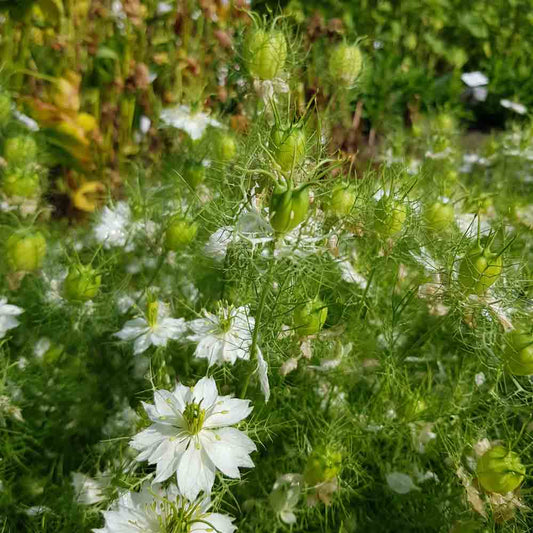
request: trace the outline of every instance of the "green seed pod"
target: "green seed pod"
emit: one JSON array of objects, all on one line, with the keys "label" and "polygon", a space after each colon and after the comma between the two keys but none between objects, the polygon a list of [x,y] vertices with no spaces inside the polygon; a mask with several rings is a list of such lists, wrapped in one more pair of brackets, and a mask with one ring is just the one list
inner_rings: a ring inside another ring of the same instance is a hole
[{"label": "green seed pod", "polygon": [[404,39],[404,45],[407,49],[412,51],[416,49],[418,42],[417,35],[411,32],[409,33],[408,33]]},{"label": "green seed pod", "polygon": [[375,217],[375,228],[378,233],[384,237],[391,237],[400,233],[407,216],[407,208],[403,203],[392,200],[387,197],[382,197],[378,202],[376,206]]},{"label": "green seed pod", "polygon": [[458,279],[462,288],[472,294],[481,294],[485,293],[487,289],[497,281],[501,275],[503,268],[503,261],[502,256],[491,252],[490,247],[482,248],[480,244],[476,244],[467,253],[463,258],[460,264]]},{"label": "green seed pod", "polygon": [[32,168],[8,167],[5,172],[2,183],[2,189],[7,196],[12,197],[34,198],[40,195],[40,178],[38,173]]},{"label": "green seed pod", "polygon": [[517,454],[500,445],[491,448],[482,455],[477,464],[477,474],[480,485],[487,491],[503,494],[513,491],[522,483],[526,470]]},{"label": "green seed pod", "polygon": [[191,187],[195,188],[202,183],[205,179],[205,167],[200,163],[194,163],[188,162],[185,166],[183,170],[183,175],[187,182]]},{"label": "green seed pod", "polygon": [[304,470],[304,480],[307,485],[314,486],[330,481],[337,476],[340,471],[342,463],[342,455],[339,451],[327,448],[321,447],[313,451],[308,460]]},{"label": "green seed pod", "polygon": [[6,245],[6,254],[9,265],[12,271],[31,271],[38,270],[42,265],[46,252],[46,240],[40,231],[20,231],[12,234],[8,239]]},{"label": "green seed pod", "polygon": [[270,203],[270,224],[278,235],[282,235],[291,231],[299,225],[305,218],[307,214],[309,206],[309,192],[308,187],[304,185],[298,189],[286,189],[276,188],[272,195]]},{"label": "green seed pod", "polygon": [[521,330],[514,330],[505,334],[504,341],[504,360],[507,368],[510,373],[521,376],[533,375],[533,335],[527,333]]},{"label": "green seed pod", "polygon": [[0,127],[5,126],[8,122],[10,118],[11,114],[11,98],[9,94],[5,92],[0,92]]},{"label": "green seed pod", "polygon": [[438,130],[447,133],[453,132],[455,128],[455,121],[453,116],[447,113],[441,113],[436,116],[435,123]]},{"label": "green seed pod", "polygon": [[4,157],[11,165],[22,166],[28,163],[35,161],[37,154],[37,145],[34,139],[29,136],[21,135],[9,138],[5,141],[4,150]]},{"label": "green seed pod", "polygon": [[320,299],[316,299],[300,305],[294,310],[293,319],[294,329],[300,337],[317,334],[322,328],[328,315],[328,309]]},{"label": "green seed pod", "polygon": [[351,211],[356,200],[356,192],[353,186],[345,184],[338,185],[332,190],[331,197],[329,204],[329,211],[334,215],[340,217],[348,215]]},{"label": "green seed pod", "polygon": [[438,135],[435,139],[433,145],[433,150],[435,153],[439,153],[444,151],[449,147],[450,143],[449,139],[442,135]]},{"label": "green seed pod", "polygon": [[168,250],[176,251],[187,247],[194,239],[198,230],[197,224],[176,216],[171,222],[168,227],[165,234],[165,245]]},{"label": "green seed pod", "polygon": [[262,80],[270,80],[276,78],[280,73],[284,67],[287,56],[287,44],[284,34],[280,31],[267,31],[260,29],[253,29],[249,33],[244,46],[244,54],[247,67],[251,75]]},{"label": "green seed pod", "polygon": [[273,155],[275,160],[283,171],[287,172],[293,169],[294,166],[298,166],[302,161],[305,155],[306,149],[306,138],[305,133],[302,128],[294,127],[285,130],[275,126],[271,133],[271,144],[274,151]]},{"label": "green seed pod", "polygon": [[361,72],[363,64],[363,60],[361,52],[358,46],[354,45],[349,45],[344,43],[338,45],[333,51],[329,59],[329,73],[332,83],[338,86],[346,88],[352,87],[355,83]]},{"label": "green seed pod", "polygon": [[217,160],[226,163],[232,160],[235,156],[237,151],[237,147],[236,142],[233,136],[226,133],[224,133],[217,136],[215,147],[215,155]]},{"label": "green seed pod", "polygon": [[438,232],[444,232],[448,230],[453,226],[455,219],[455,213],[452,203],[444,204],[440,202],[435,202],[425,208],[423,216],[426,227],[431,231]]},{"label": "green seed pod", "polygon": [[94,268],[88,265],[74,265],[70,267],[67,277],[64,282],[63,289],[64,296],[67,300],[74,301],[87,301],[93,299],[97,294],[101,284],[101,277]]}]

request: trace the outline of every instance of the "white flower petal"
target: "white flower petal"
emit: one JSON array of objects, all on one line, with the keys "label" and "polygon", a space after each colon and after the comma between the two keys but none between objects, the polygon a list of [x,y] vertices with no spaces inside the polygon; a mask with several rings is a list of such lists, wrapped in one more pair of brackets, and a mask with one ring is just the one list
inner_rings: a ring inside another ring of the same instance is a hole
[{"label": "white flower petal", "polygon": [[177,469],[177,480],[180,491],[186,498],[192,501],[196,498],[201,491],[209,494],[214,483],[215,473],[215,467],[203,449],[193,440],[191,440],[187,449],[182,456]]},{"label": "white flower petal", "polygon": [[208,513],[201,516],[202,522],[195,522],[191,524],[190,533],[212,533],[216,531],[218,533],[232,533],[237,530],[237,527],[233,525],[232,520],[229,516],[216,513]]},{"label": "white flower petal", "polygon": [[218,393],[215,381],[213,378],[205,377],[199,380],[194,387],[192,395],[195,403],[201,403],[202,407],[206,409],[213,405],[218,397]]},{"label": "white flower petal", "polygon": [[210,429],[234,425],[247,417],[251,412],[253,408],[250,405],[250,401],[231,397],[229,396],[222,396],[224,397],[219,397],[212,409],[207,414],[206,419],[204,422],[204,427]]}]

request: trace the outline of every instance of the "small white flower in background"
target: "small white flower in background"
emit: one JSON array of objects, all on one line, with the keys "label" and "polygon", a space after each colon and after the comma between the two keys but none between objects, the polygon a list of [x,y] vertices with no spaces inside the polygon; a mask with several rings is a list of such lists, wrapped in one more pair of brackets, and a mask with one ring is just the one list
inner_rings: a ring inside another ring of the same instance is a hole
[{"label": "small white flower in background", "polygon": [[102,434],[109,438],[125,436],[132,433],[140,419],[139,415],[130,406],[127,399],[123,399],[122,403],[114,413],[106,421],[102,428]]},{"label": "small white flower in background", "polygon": [[438,152],[433,152],[428,150],[425,154],[425,157],[431,159],[436,160],[440,160],[448,158],[452,153],[452,148],[448,147]]},{"label": "small white flower in background", "polygon": [[475,374],[475,382],[478,387],[482,386],[485,383],[486,379],[485,374],[482,372]]},{"label": "small white flower in background", "polygon": [[503,99],[499,101],[501,102],[500,103],[503,107],[511,110],[518,114],[523,115],[527,113],[527,108],[522,104],[508,100],[509,99]]},{"label": "small white flower in background", "polygon": [[137,457],[137,461],[147,461],[151,464],[157,464],[155,482],[161,482],[176,474],[179,490],[187,499],[194,500],[202,490],[209,495],[214,482],[217,469],[230,478],[240,478],[239,467],[254,467],[250,455],[257,447],[246,434],[232,426],[245,419],[252,411],[249,400],[243,400],[227,396],[219,396],[214,378],[203,377],[191,388],[178,383],[174,391],[158,390],[154,393],[154,405],[143,403],[144,408],[152,423],[150,427],[139,433],[130,441],[130,445],[140,453]]},{"label": "small white flower in background", "polygon": [[[129,235],[129,231],[131,222],[131,212],[127,202],[119,202],[112,208],[105,206],[101,212],[98,224],[94,228],[95,238],[107,249],[114,247],[124,247],[127,243]],[[132,251],[129,247],[126,251]]]},{"label": "small white flower in background", "polygon": [[35,344],[34,347],[33,352],[36,357],[40,359],[44,356],[44,355],[51,347],[51,342],[49,338],[45,337],[41,337]]},{"label": "small white flower in background", "polygon": [[289,87],[286,81],[281,78],[276,78],[272,80],[264,80],[254,79],[253,84],[254,89],[260,99],[263,101],[269,111],[273,101],[277,101],[277,94],[284,94],[289,92]]},{"label": "small white flower in background", "polygon": [[474,100],[480,102],[484,102],[488,95],[488,88],[486,87],[489,81],[487,77],[479,71],[474,71],[476,72],[464,73],[461,76],[461,80],[468,86],[467,93],[472,95]]},{"label": "small white flower in background", "polygon": [[120,314],[124,314],[128,312],[135,304],[136,301],[139,297],[141,293],[137,292],[130,295],[128,294],[124,294],[118,297],[116,303],[117,308]]},{"label": "small white flower in background", "polygon": [[345,259],[337,262],[338,265],[341,271],[341,276],[342,280],[348,283],[352,283],[358,285],[361,289],[365,289],[367,285],[367,281],[366,278],[356,271],[349,259]]},{"label": "small white flower in background", "polygon": [[463,155],[463,160],[462,164],[459,168],[459,172],[464,173],[470,173],[475,165],[488,166],[490,162],[488,158],[482,157],[475,153],[467,153]]},{"label": "small white flower in background", "polygon": [[160,115],[160,120],[167,125],[184,131],[190,136],[192,140],[198,140],[204,135],[205,131],[208,126],[219,127],[223,125],[214,119],[210,118],[208,114],[201,112],[192,112],[188,105],[180,105],[176,107],[163,109]]},{"label": "small white flower in background", "polygon": [[392,472],[386,475],[386,480],[388,485],[391,490],[399,494],[406,494],[414,490],[421,490],[414,483],[412,479],[409,475],[399,472]]},{"label": "small white flower in background", "polygon": [[217,314],[204,311],[204,318],[195,319],[189,322],[188,326],[193,332],[187,336],[189,340],[198,343],[195,352],[195,357],[207,359],[209,366],[229,362],[233,364],[239,359],[249,360],[250,356],[250,350],[252,343],[252,335],[255,325],[255,320],[250,315],[249,306],[220,308]]},{"label": "small white flower in background", "polygon": [[437,438],[437,434],[433,431],[434,423],[421,421],[421,422],[410,423],[409,427],[411,431],[412,442],[414,447],[418,453],[423,454],[426,450],[426,446],[433,440]]},{"label": "small white flower in background", "polygon": [[0,297],[0,339],[2,339],[10,329],[16,328],[20,322],[16,317],[24,312],[22,308],[7,303],[7,298]]},{"label": "small white flower in background", "polygon": [[280,368],[279,372],[281,376],[285,376],[297,369],[299,359],[297,358],[290,358],[284,362]]},{"label": "small white flower in background", "polygon": [[32,517],[47,513],[48,513],[52,510],[49,507],[45,506],[31,506],[24,511],[26,515]]},{"label": "small white flower in background", "polygon": [[173,7],[171,3],[165,2],[159,2],[157,5],[157,14],[160,15],[164,15],[169,13],[173,11]]},{"label": "small white flower in background", "polygon": [[269,497],[270,503],[273,509],[279,516],[282,522],[289,525],[296,523],[296,516],[294,511],[300,499],[303,482],[303,476],[299,474],[286,474],[277,478]]},{"label": "small white flower in background", "polygon": [[120,332],[113,334],[121,340],[134,340],[134,354],[140,354],[147,350],[151,345],[164,347],[170,339],[176,340],[184,337],[186,326],[185,320],[182,317],[177,319],[169,317],[169,309],[167,305],[162,302],[156,301],[148,302],[146,315],[127,321]]},{"label": "small white flower in background", "polygon": [[475,72],[463,73],[461,76],[461,80],[469,87],[473,88],[483,86],[488,84],[489,80],[486,75],[485,75],[479,71],[473,71]]},{"label": "small white flower in background", "polygon": [[[464,213],[455,215],[455,220],[459,230],[463,233],[465,237],[472,238],[477,237],[478,227],[478,221],[476,213]],[[481,235],[488,234],[491,230],[491,226],[487,221],[482,219],[480,225]]]},{"label": "small white flower in background", "polygon": [[71,483],[73,487],[77,502],[83,505],[93,505],[105,499],[105,495],[103,491],[110,485],[111,478],[99,473],[96,478],[92,478],[80,472],[74,472],[71,474],[72,478]]},{"label": "small white flower in background", "polygon": [[165,490],[159,485],[151,485],[144,483],[139,492],[128,492],[120,496],[108,511],[103,512],[105,527],[98,529],[93,529],[93,533],[161,533],[167,531],[185,531],[189,533],[232,533],[237,529],[232,523],[232,518],[226,515],[209,512],[210,503],[207,499],[192,503],[185,500],[180,494],[176,486],[172,484]]},{"label": "small white flower in background", "polygon": [[140,117],[139,126],[140,132],[144,135],[148,132],[151,126],[151,121],[147,116],[143,115]]},{"label": "small white flower in background", "polygon": [[25,421],[24,420],[21,409],[17,406],[11,403],[11,398],[5,395],[0,395],[0,417],[4,416],[9,416],[21,422]]},{"label": "small white flower in background", "polygon": [[234,228],[231,226],[223,226],[215,231],[209,238],[208,243],[204,246],[204,251],[207,256],[219,261],[223,261],[226,255],[228,247],[233,240],[234,236]]}]

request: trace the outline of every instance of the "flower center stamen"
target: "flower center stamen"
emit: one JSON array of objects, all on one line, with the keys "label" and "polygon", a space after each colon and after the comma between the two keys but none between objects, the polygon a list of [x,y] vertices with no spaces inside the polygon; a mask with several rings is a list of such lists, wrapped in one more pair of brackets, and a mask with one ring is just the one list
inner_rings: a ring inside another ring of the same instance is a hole
[{"label": "flower center stamen", "polygon": [[187,405],[183,413],[183,416],[187,424],[187,428],[190,434],[195,435],[202,429],[205,418],[205,410],[201,408],[200,404],[192,403]]},{"label": "flower center stamen", "polygon": [[158,302],[156,301],[152,301],[154,302],[149,302],[147,306],[147,321],[150,327],[150,328],[154,328],[157,323],[158,313]]}]

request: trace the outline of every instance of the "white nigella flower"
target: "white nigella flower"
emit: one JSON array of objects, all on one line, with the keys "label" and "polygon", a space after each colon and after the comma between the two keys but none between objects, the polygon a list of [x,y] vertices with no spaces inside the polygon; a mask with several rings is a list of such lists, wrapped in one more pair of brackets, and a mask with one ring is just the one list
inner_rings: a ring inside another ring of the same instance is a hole
[{"label": "white nigella flower", "polygon": [[392,472],[386,475],[386,480],[388,485],[391,490],[399,494],[406,494],[414,490],[421,490],[414,483],[411,477],[405,473],[397,472]]},{"label": "white nigella flower", "polygon": [[205,246],[204,250],[207,256],[219,261],[223,261],[226,255],[228,247],[234,238],[234,228],[231,226],[223,226],[215,231],[209,238],[208,242]]},{"label": "white nigella flower", "polygon": [[195,352],[195,357],[207,359],[209,366],[229,362],[233,364],[239,359],[249,360],[250,356],[250,350],[252,343],[252,334],[255,324],[254,318],[250,314],[248,306],[224,308],[220,307],[218,315],[204,311],[204,317],[190,321],[188,325],[192,332],[187,339],[198,343]]},{"label": "white nigella flower", "polygon": [[522,104],[508,100],[509,99],[502,99],[501,101],[500,99],[500,104],[504,107],[508,109],[510,109],[518,114],[523,115],[527,113],[527,108]]},{"label": "white nigella flower", "polygon": [[294,512],[298,504],[301,495],[301,491],[303,483],[303,476],[299,474],[286,474],[277,478],[269,498],[270,503],[273,509],[279,516],[282,522],[289,525],[296,523],[297,519]]},{"label": "white nigella flower", "polygon": [[344,281],[358,285],[361,289],[365,289],[367,285],[367,281],[366,278],[356,271],[349,259],[346,259],[338,261],[338,265],[341,271],[341,276]]},{"label": "white nigella flower", "polygon": [[123,247],[127,244],[129,233],[129,227],[131,223],[131,212],[127,203],[123,202],[118,202],[114,208],[104,207],[101,213],[99,222],[94,229],[94,233],[97,241],[103,244],[104,248],[108,249],[114,247]]},{"label": "white nigella flower", "polygon": [[114,335],[122,340],[134,340],[134,354],[140,354],[147,350],[151,345],[158,346],[165,346],[170,338],[176,340],[183,337],[186,329],[186,324],[183,318],[176,319],[169,317],[169,311],[168,306],[161,302],[157,301],[153,301],[148,303],[146,316],[141,316],[126,322],[122,330]]},{"label": "white nigella flower", "polygon": [[219,127],[223,126],[219,122],[212,118],[208,114],[201,112],[192,112],[189,106],[181,105],[176,107],[163,109],[160,115],[160,120],[167,125],[184,131],[190,136],[192,140],[198,140],[204,135],[205,131],[208,126]]},{"label": "white nigella flower", "polygon": [[[478,215],[475,213],[459,213],[461,214],[456,214],[455,219],[456,223],[460,231],[466,236],[464,237],[472,238],[476,237],[478,232]],[[490,232],[491,228],[490,224],[486,220],[482,219],[480,223],[480,229],[482,236]]]},{"label": "white nigella flower", "polygon": [[0,298],[0,340],[4,337],[8,330],[12,329],[18,326],[20,321],[15,317],[25,312],[22,308],[7,303],[7,298]]},{"label": "white nigella flower", "polygon": [[193,503],[187,501],[180,495],[176,486],[172,484],[165,490],[159,485],[150,486],[147,482],[141,488],[140,492],[128,492],[122,495],[109,510],[104,512],[105,526],[99,529],[93,529],[93,533],[157,533],[170,532],[205,533],[233,533],[237,528],[232,524],[232,520],[229,516],[218,513],[209,512],[210,503],[206,499]]},{"label": "white nigella flower", "polygon": [[468,87],[473,88],[487,85],[489,81],[486,75],[485,75],[479,71],[475,71],[473,72],[464,73],[461,75],[461,79]]},{"label": "white nigella flower", "polygon": [[192,389],[179,383],[173,392],[158,389],[154,395],[155,405],[143,403],[144,408],[152,422],[151,426],[138,434],[130,441],[130,445],[140,452],[136,460],[157,464],[155,482],[161,482],[176,473],[179,490],[188,500],[194,500],[200,492],[210,493],[217,469],[230,478],[240,478],[239,467],[254,467],[249,454],[257,449],[251,438],[232,426],[246,418],[252,410],[249,400],[243,400],[227,396],[219,396],[214,379],[203,377]]},{"label": "white nigella flower", "polygon": [[90,505],[95,504],[105,499],[104,491],[111,481],[109,477],[99,473],[96,478],[92,478],[80,472],[75,472],[71,473],[72,479],[71,483],[75,493],[77,502],[83,505]]}]

